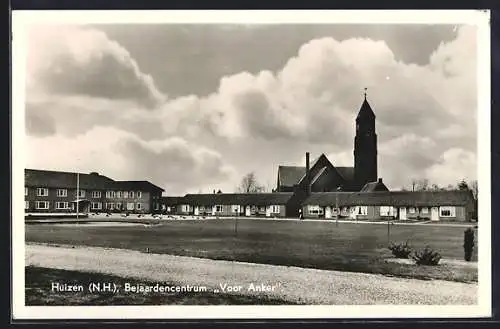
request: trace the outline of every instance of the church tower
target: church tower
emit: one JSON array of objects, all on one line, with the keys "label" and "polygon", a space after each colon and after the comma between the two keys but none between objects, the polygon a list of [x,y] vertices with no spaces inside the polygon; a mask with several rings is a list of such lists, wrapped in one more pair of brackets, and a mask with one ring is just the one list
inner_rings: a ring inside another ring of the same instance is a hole
[{"label": "church tower", "polygon": [[376,117],[367,100],[366,91],[365,87],[364,101],[356,118],[356,133],[354,145],[354,173],[355,185],[359,191],[366,183],[377,181],[377,137],[375,127],[375,121]]}]

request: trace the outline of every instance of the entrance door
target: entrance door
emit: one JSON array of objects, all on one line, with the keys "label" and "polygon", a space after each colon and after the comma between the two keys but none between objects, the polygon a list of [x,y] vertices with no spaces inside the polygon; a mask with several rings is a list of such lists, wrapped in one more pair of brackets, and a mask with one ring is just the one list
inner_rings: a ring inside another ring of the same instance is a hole
[{"label": "entrance door", "polygon": [[332,212],[331,207],[327,206],[326,208],[325,206],[325,218],[327,219],[332,217]]},{"label": "entrance door", "polygon": [[251,208],[250,206],[246,206],[245,211],[245,216],[250,216],[251,214]]},{"label": "entrance door", "polygon": [[401,207],[399,210],[399,219],[402,220],[406,220],[407,218],[406,212],[406,208],[405,207]]},{"label": "entrance door", "polygon": [[267,206],[266,209],[266,216],[269,217],[271,216],[271,206]]},{"label": "entrance door", "polygon": [[199,208],[200,207],[196,206],[194,208],[194,215],[197,216],[199,215]]},{"label": "entrance door", "polygon": [[434,221],[438,221],[439,219],[439,211],[438,207],[432,207],[431,210],[431,220]]}]

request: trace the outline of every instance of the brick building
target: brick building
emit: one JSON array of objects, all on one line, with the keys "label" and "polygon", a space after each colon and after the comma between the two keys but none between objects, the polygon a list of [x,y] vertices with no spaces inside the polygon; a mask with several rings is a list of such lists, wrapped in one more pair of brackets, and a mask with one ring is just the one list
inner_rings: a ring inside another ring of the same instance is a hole
[{"label": "brick building", "polygon": [[94,212],[94,213],[109,212],[152,213],[160,211],[163,189],[147,181],[117,181],[94,172],[88,174],[82,173],[30,169],[29,169],[25,169],[25,213],[73,213],[77,211],[81,213]]}]

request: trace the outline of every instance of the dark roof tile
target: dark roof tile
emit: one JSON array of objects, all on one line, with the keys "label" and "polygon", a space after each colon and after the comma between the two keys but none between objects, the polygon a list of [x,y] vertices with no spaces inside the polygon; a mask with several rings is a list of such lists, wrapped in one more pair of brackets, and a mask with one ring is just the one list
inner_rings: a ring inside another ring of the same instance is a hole
[{"label": "dark roof tile", "polygon": [[389,191],[389,190],[383,182],[379,181],[374,181],[376,182],[370,182],[366,184],[365,185],[361,190],[360,192],[376,192]]},{"label": "dark roof tile", "polygon": [[275,193],[259,193],[237,194],[227,194],[223,193],[219,194],[187,194],[182,201],[184,204],[205,206],[210,205],[254,205],[258,206],[265,205],[282,205],[287,203],[292,196],[292,193],[277,192]]},{"label": "dark roof tile", "polygon": [[25,186],[34,187],[59,188],[76,189],[77,185],[77,175],[79,182],[79,188],[89,190],[94,189],[98,190],[107,189],[130,189],[146,191],[156,190],[159,191],[163,191],[163,189],[147,181],[116,181],[106,176],[101,175],[97,173],[81,173],[45,170],[29,169],[25,169]]},{"label": "dark roof tile", "polygon": [[303,176],[305,175],[306,169],[305,167],[297,166],[279,166],[278,169],[279,185],[282,186],[291,187],[298,183]]}]

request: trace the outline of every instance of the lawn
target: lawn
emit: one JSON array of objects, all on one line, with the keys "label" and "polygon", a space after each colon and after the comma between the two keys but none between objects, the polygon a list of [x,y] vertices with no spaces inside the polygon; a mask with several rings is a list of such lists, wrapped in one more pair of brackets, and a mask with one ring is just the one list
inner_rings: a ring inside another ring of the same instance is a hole
[{"label": "lawn", "polygon": [[[431,267],[391,263],[386,262],[384,258],[391,257],[388,248],[387,225],[339,223],[338,228],[334,222],[253,220],[247,219],[221,219],[203,221],[169,221],[157,226],[147,227],[85,227],[85,225],[70,227],[51,225],[26,225],[26,241],[48,243],[98,246],[139,250],[144,251],[149,247],[149,252],[259,263],[317,268],[322,269],[385,274],[390,275],[425,279],[434,278],[457,281],[477,281],[477,269],[465,267],[454,267],[446,265]],[[463,232],[465,228],[418,225],[390,225],[390,241],[398,242],[407,241],[416,248],[421,248],[427,245],[441,253],[444,258],[463,260]],[[476,246],[473,260],[478,259]]]},{"label": "lawn", "polygon": [[232,294],[217,294],[209,291],[203,292],[162,293],[158,292],[138,293],[133,293],[121,291],[114,293],[109,292],[91,293],[87,291],[79,292],[51,292],[51,286],[52,282],[63,282],[69,285],[82,285],[87,288],[90,283],[103,282],[111,282],[122,288],[125,283],[146,285],[154,283],[123,278],[111,275],[52,269],[28,266],[25,270],[25,292],[26,298],[25,305],[30,306],[71,306],[126,305],[270,305],[291,304],[291,302],[271,298],[264,295],[254,296],[248,296]]}]

